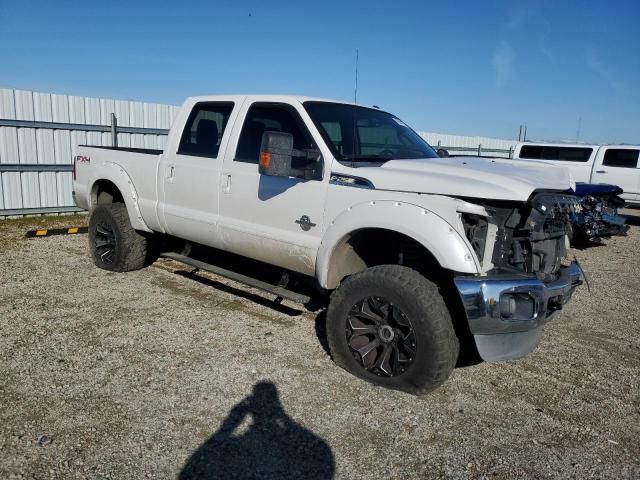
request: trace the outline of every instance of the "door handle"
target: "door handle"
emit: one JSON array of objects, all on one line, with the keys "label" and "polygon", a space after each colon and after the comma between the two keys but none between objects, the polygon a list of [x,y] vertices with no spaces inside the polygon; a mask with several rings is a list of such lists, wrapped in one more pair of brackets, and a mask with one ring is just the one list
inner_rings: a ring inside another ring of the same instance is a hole
[{"label": "door handle", "polygon": [[224,193],[230,193],[231,187],[231,174],[224,174],[223,177],[223,183],[222,187]]},{"label": "door handle", "polygon": [[174,165],[169,165],[167,168],[167,178],[170,183],[172,183],[174,178]]},{"label": "door handle", "polygon": [[603,174],[608,173],[604,170],[599,170],[594,173],[599,173]]}]

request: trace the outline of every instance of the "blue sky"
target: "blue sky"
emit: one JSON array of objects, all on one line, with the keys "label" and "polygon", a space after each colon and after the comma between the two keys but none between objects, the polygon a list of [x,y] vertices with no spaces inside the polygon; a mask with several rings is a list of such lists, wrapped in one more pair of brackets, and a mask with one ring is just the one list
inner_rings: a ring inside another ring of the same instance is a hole
[{"label": "blue sky", "polygon": [[438,2],[410,1],[214,1],[45,2],[0,0],[0,86],[50,92],[179,104],[186,96],[211,93],[292,93],[353,100],[355,51],[360,50],[358,103],[380,106],[394,113],[418,130],[509,138],[517,137],[519,124],[527,124],[530,138],[575,140],[579,121],[581,141],[640,143],[640,0],[568,1],[559,0]]}]

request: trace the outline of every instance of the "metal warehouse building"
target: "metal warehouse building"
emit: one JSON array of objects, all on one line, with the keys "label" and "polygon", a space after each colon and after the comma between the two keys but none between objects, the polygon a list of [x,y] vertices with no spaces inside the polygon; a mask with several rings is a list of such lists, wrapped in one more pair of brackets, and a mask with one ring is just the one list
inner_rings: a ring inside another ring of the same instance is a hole
[{"label": "metal warehouse building", "polygon": [[[54,94],[0,88],[0,216],[76,211],[72,198],[72,159],[78,144],[112,146],[116,137],[118,146],[158,149],[164,148],[166,136],[179,107],[172,105]],[[441,146],[463,154],[508,156],[516,141],[500,140],[483,137],[469,137],[420,132],[422,136],[434,146]]]}]

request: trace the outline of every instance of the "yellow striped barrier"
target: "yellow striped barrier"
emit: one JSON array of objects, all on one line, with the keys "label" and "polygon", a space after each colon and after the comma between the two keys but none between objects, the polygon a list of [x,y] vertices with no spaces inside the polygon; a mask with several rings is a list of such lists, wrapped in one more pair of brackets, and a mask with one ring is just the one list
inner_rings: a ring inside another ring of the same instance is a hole
[{"label": "yellow striped barrier", "polygon": [[57,235],[66,235],[83,234],[88,232],[88,227],[67,227],[69,228],[47,229],[40,229],[28,231],[26,234],[26,238],[32,238],[45,237]]}]

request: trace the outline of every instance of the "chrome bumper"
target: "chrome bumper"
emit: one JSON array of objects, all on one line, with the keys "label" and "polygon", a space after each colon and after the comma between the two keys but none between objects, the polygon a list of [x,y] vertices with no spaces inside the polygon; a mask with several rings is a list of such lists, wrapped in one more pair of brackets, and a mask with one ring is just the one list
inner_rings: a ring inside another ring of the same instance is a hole
[{"label": "chrome bumper", "polygon": [[489,334],[510,333],[533,330],[552,318],[555,313],[569,300],[576,287],[582,284],[583,278],[579,265],[574,261],[571,265],[561,268],[560,275],[556,281],[548,283],[531,276],[522,276],[502,275],[479,277],[456,277],[454,281],[462,300],[467,316],[470,329],[473,334]]},{"label": "chrome bumper", "polygon": [[576,261],[561,269],[559,278],[553,282],[546,283],[530,275],[499,275],[479,277],[456,277],[454,281],[463,303],[470,330],[476,340],[476,345],[482,358],[488,361],[522,357],[535,348],[541,335],[541,326],[552,318],[569,300],[574,290],[583,283],[583,273]]}]

